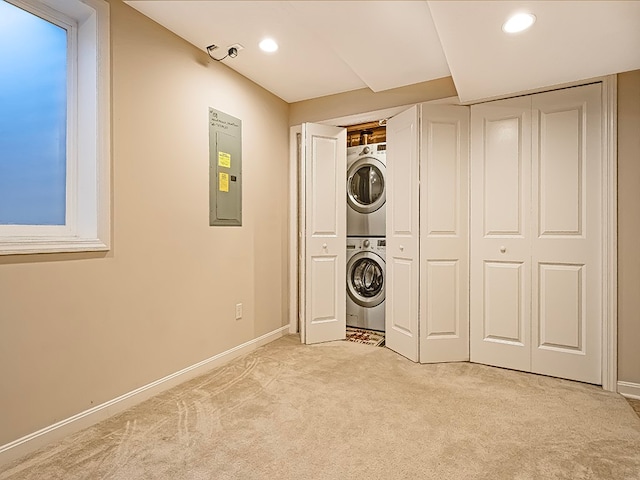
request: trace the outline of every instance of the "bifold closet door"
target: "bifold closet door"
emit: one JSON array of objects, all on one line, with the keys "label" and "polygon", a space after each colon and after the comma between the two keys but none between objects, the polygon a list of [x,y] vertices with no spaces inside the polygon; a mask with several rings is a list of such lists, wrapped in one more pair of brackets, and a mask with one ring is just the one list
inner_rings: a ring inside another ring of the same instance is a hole
[{"label": "bifold closet door", "polygon": [[597,384],[601,384],[602,295],[602,140],[601,87],[600,83],[472,106],[471,241],[471,361]]},{"label": "bifold closet door", "polygon": [[346,129],[315,124],[305,123],[302,127],[302,167],[301,175],[304,180],[304,210],[305,217],[304,272],[305,290],[304,301],[305,343],[309,344],[342,339],[346,338],[346,206],[345,202],[346,182]]},{"label": "bifold closet door", "polygon": [[464,361],[469,359],[468,319],[468,209],[469,107],[425,104],[413,107],[389,120],[387,124],[387,249],[386,272],[386,346],[414,361],[431,362]]},{"label": "bifold closet door", "polygon": [[386,346],[413,361],[418,362],[419,259],[419,123],[418,106],[416,105],[388,120],[387,125],[387,155],[386,178],[387,187],[386,252],[386,283],[385,314]]},{"label": "bifold closet door", "polygon": [[601,384],[602,290],[603,286],[602,265],[602,164],[601,83],[533,95],[533,138],[538,139],[533,143],[532,168],[532,221],[532,295],[535,300],[532,306],[532,372]]},{"label": "bifold closet door", "polygon": [[425,363],[460,361],[469,361],[469,198],[469,107],[461,106],[422,104],[421,110],[420,189],[420,362]]},{"label": "bifold closet door", "polygon": [[531,369],[531,247],[530,237],[531,159],[531,97],[521,97],[471,106],[471,245],[470,288],[470,355],[473,362],[527,371]]}]

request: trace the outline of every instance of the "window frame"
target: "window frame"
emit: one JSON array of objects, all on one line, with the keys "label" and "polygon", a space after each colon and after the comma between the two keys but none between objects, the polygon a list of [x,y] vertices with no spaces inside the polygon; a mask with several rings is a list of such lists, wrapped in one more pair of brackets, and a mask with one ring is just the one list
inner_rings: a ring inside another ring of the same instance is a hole
[{"label": "window frame", "polygon": [[66,202],[65,225],[0,225],[0,255],[65,252],[105,251],[110,249],[110,67],[109,40],[109,5],[103,0],[5,0],[13,5],[67,30],[68,72],[67,84],[68,90],[66,173]]}]

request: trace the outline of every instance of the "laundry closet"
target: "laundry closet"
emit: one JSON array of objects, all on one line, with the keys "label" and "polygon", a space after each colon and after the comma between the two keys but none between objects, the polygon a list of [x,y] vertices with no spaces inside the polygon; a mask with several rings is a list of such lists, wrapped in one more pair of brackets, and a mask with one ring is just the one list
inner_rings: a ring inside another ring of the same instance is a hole
[{"label": "laundry closet", "polygon": [[[387,119],[384,143],[377,140],[368,124],[345,128],[305,123],[298,130],[297,156],[298,217],[298,314],[302,341],[313,343],[345,338],[348,310],[345,283],[350,252],[375,253],[377,247],[384,247],[383,269],[361,265],[359,287],[374,299],[381,274],[384,278],[384,325],[387,347],[418,363],[469,361],[602,384],[613,352],[604,340],[612,324],[608,295],[611,278],[611,204],[616,192],[610,175],[612,160],[608,122],[612,117],[607,79],[585,85],[467,106],[424,103],[407,108]],[[349,230],[345,200],[351,187],[356,200],[379,201],[384,192],[385,230]],[[361,176],[354,176],[352,168],[358,156],[383,156],[382,171],[372,160]]]},{"label": "laundry closet", "polygon": [[386,214],[386,120],[347,127],[347,158],[346,191],[347,210],[346,225],[347,232],[346,245],[346,325],[365,335],[369,332],[385,332],[385,312]]}]

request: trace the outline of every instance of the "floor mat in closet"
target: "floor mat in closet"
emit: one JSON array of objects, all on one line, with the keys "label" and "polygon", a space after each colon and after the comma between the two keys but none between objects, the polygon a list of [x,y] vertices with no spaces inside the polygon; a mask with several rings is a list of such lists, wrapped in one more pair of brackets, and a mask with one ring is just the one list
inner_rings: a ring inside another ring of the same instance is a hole
[{"label": "floor mat in closet", "polygon": [[384,346],[385,339],[384,332],[380,332],[376,331],[358,328],[351,327],[347,327],[346,336],[346,340],[354,342],[361,343],[373,346]]}]

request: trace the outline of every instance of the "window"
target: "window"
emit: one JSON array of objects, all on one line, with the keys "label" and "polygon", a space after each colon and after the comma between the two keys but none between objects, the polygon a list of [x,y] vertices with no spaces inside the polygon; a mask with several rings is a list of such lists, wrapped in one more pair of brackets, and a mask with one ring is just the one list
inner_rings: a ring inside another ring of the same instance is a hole
[{"label": "window", "polygon": [[110,197],[108,4],[103,0],[0,0],[0,254],[62,252],[108,250],[110,235]]},{"label": "window", "polygon": [[[67,97],[67,56],[68,46],[66,29],[11,5],[3,1],[0,5],[0,71],[12,73],[0,75],[0,103],[3,107],[0,121],[0,224],[31,225],[66,225],[66,163]],[[47,45],[47,55],[42,55],[40,51],[42,45]]]}]

